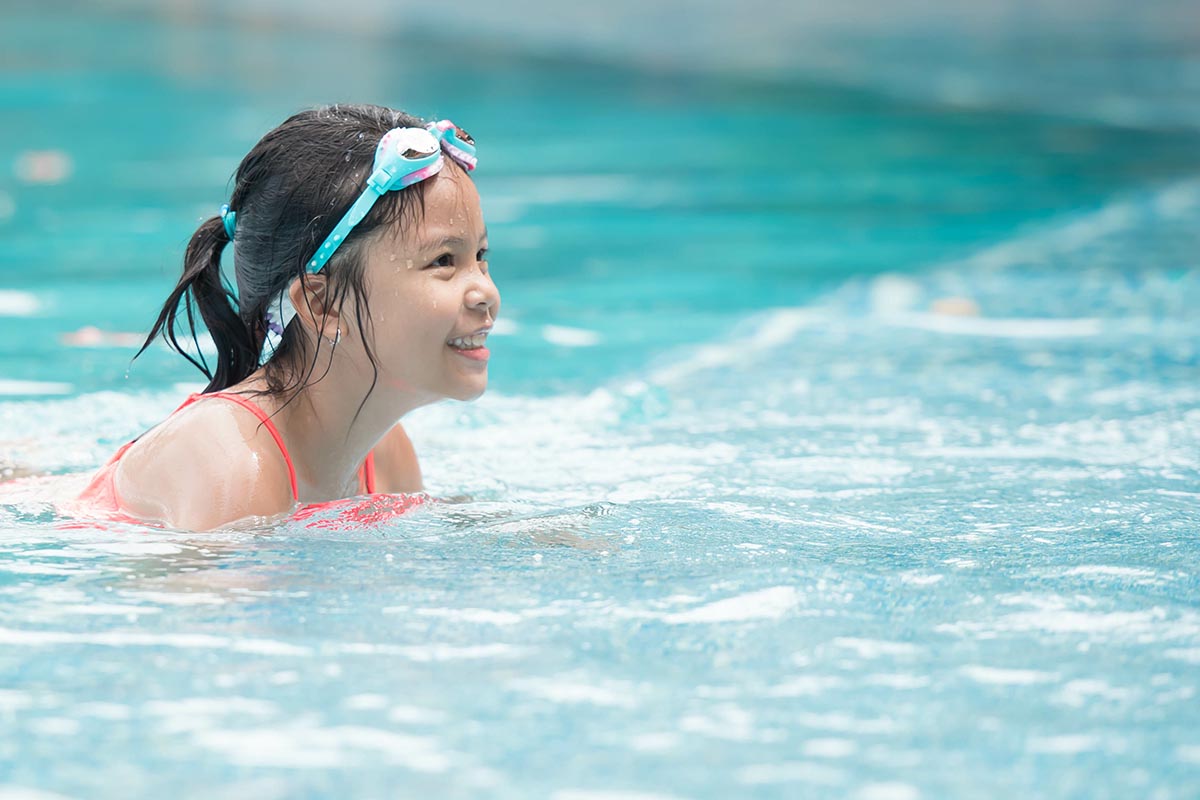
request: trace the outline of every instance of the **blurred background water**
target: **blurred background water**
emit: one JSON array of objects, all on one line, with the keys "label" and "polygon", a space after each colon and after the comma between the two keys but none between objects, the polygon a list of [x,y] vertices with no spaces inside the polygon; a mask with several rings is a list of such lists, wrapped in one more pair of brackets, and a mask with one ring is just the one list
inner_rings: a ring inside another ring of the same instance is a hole
[{"label": "blurred background water", "polygon": [[199,377],[181,358],[155,347],[130,367],[132,334],[145,330],[177,276],[186,239],[226,198],[233,168],[259,136],[298,108],[340,100],[376,102],[459,122],[477,138],[494,276],[505,298],[484,399],[423,409],[407,418],[432,494],[472,498],[358,526],[338,521],[205,536],[71,526],[46,495],[78,478],[49,478],[0,508],[0,793],[16,797],[247,796],[660,798],[775,797],[1192,797],[1200,795],[1200,611],[1197,607],[1200,393],[1196,380],[1200,287],[1200,37],[1194,3],[1008,2],[854,5],[613,2],[585,9],[474,4],[216,2],[6,3],[0,21],[0,466],[18,474],[82,475],[173,408]]}]

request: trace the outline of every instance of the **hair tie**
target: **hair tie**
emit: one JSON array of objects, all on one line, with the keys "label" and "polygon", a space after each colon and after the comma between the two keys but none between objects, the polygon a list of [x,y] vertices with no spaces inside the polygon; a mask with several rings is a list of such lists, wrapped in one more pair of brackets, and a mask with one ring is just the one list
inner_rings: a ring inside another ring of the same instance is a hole
[{"label": "hair tie", "polygon": [[225,230],[230,241],[234,240],[236,225],[236,212],[231,210],[229,204],[225,203],[220,208],[220,216],[224,225]]}]

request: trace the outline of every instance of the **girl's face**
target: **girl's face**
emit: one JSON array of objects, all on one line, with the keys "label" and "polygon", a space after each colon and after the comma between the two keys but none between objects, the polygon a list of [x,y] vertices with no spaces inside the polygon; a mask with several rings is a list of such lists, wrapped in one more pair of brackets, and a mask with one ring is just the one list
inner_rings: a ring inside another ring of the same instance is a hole
[{"label": "girl's face", "polygon": [[420,394],[429,402],[444,398],[467,400],[479,397],[487,389],[488,346],[466,352],[451,346],[449,341],[490,328],[500,308],[500,295],[488,272],[487,234],[475,185],[463,170],[448,159],[442,171],[428,181],[425,192],[425,213],[410,230],[386,232],[367,248],[366,280],[373,333],[372,346],[378,364],[380,385]]}]

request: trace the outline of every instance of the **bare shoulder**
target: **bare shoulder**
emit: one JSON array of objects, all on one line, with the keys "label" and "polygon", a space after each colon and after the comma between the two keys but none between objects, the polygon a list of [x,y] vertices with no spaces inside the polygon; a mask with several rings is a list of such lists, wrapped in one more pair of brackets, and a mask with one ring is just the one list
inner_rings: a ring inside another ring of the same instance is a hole
[{"label": "bare shoulder", "polygon": [[415,448],[401,423],[397,423],[379,442],[374,449],[377,491],[392,493],[410,493],[423,491],[422,476]]},{"label": "bare shoulder", "polygon": [[283,457],[270,432],[250,411],[228,401],[204,400],[185,408],[137,441],[122,458],[115,477],[117,492],[126,511],[182,529],[208,530],[247,516],[269,516],[287,511],[293,504],[289,474]]}]

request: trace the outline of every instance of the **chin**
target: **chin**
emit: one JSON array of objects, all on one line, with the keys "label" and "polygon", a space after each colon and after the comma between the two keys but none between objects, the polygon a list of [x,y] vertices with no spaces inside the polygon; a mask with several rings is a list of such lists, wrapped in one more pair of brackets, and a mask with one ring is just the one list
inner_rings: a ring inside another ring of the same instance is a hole
[{"label": "chin", "polygon": [[460,387],[454,394],[450,395],[453,399],[465,402],[469,402],[477,399],[485,393],[487,386],[486,380],[477,385]]}]

